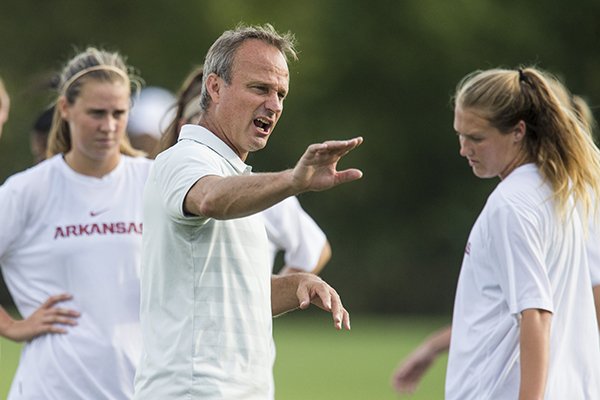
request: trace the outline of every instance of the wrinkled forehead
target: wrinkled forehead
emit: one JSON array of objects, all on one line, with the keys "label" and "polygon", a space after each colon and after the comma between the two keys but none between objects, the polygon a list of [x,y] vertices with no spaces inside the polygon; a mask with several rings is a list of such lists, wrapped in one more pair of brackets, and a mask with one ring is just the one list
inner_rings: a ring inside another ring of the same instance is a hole
[{"label": "wrinkled forehead", "polygon": [[232,78],[236,75],[240,74],[251,75],[259,75],[265,77],[271,77],[280,81],[289,82],[289,71],[287,62],[283,53],[276,47],[260,40],[252,39],[244,42],[236,52],[234,59],[232,71]]}]

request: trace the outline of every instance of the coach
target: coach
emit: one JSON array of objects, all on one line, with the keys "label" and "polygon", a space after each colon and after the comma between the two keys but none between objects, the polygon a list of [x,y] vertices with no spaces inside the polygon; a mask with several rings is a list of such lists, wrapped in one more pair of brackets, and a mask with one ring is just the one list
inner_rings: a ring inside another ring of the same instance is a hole
[{"label": "coach", "polygon": [[144,197],[144,220],[141,304],[143,355],[136,377],[136,399],[264,399],[268,397],[272,378],[272,316],[312,303],[331,313],[337,329],[350,328],[349,316],[335,290],[315,275],[302,273],[285,276],[271,276],[266,234],[261,219],[254,215],[288,197],[307,191],[321,191],[360,178],[363,174],[355,168],[337,172],[336,165],[340,158],[363,142],[362,138],[340,141],[330,141],[309,146],[294,168],[276,173],[251,173],[245,161],[249,153],[264,148],[281,114],[289,86],[288,56],[296,58],[293,35],[277,33],[270,25],[252,27],[240,26],[233,30],[224,32],[210,48],[205,59],[201,101],[202,115],[198,125],[185,125],[180,132],[178,143],[158,156],[149,176]]}]

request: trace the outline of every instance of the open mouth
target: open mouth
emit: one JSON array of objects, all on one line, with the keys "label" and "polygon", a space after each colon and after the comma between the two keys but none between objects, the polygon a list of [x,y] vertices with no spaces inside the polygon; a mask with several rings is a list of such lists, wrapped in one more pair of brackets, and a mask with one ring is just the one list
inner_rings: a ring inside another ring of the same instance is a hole
[{"label": "open mouth", "polygon": [[259,117],[259,118],[254,119],[253,123],[258,129],[264,133],[269,133],[270,129],[271,129],[272,123],[269,121],[263,118]]}]

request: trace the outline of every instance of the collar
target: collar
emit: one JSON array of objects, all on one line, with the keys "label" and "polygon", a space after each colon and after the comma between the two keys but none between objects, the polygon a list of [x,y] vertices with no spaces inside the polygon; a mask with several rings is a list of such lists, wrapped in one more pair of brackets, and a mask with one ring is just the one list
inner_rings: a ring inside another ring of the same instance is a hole
[{"label": "collar", "polygon": [[210,131],[207,129],[199,125],[186,124],[182,126],[178,139],[178,141],[185,140],[191,140],[206,146],[218,154],[223,158],[241,174],[246,174],[251,172],[252,167],[244,163],[232,149],[224,142]]}]

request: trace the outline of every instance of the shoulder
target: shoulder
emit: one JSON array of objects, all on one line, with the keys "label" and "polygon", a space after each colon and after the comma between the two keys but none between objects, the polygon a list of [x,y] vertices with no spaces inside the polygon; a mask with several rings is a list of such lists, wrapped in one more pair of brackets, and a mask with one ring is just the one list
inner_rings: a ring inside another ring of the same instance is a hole
[{"label": "shoulder", "polygon": [[153,160],[149,159],[145,157],[135,157],[124,155],[122,155],[125,165],[129,166],[128,167],[128,168],[144,170],[144,169],[148,170],[153,163]]},{"label": "shoulder", "polygon": [[489,202],[493,204],[522,205],[538,206],[552,198],[552,194],[550,186],[545,182],[536,166],[532,164],[528,164],[520,167],[514,171],[505,179],[501,182],[490,196]]},{"label": "shoulder", "polygon": [[163,172],[174,170],[192,169],[209,170],[217,172],[221,171],[227,163],[226,159],[206,145],[192,140],[180,140],[180,141],[157,156],[155,161],[155,165],[153,169],[154,173]]},{"label": "shoulder", "polygon": [[123,159],[124,169],[129,174],[136,176],[145,181],[150,171],[151,166],[153,165],[153,161],[145,157],[134,157],[122,155]]},{"label": "shoulder", "polygon": [[49,177],[60,169],[61,155],[56,155],[49,159],[43,161],[36,165],[14,174],[8,178],[2,186],[6,188],[17,189],[21,189],[35,187],[45,182],[49,182]]}]

